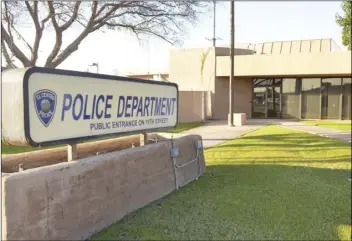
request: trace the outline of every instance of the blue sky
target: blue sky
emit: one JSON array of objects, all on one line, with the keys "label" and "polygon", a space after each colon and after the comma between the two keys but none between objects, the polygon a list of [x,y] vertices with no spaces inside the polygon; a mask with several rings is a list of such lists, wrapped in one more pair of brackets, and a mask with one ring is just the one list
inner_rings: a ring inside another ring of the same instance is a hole
[{"label": "blue sky", "polygon": [[[341,12],[340,1],[270,1],[237,1],[235,5],[235,37],[237,43],[254,43],[270,41],[333,38],[341,48],[341,28],[335,23],[335,13]],[[111,74],[115,71],[124,72],[135,69],[149,71],[168,69],[168,58],[169,50],[174,47],[160,40],[152,38],[141,43],[132,35],[122,32],[96,32],[83,41],[78,51],[66,60],[59,68],[86,71],[89,64],[93,62],[99,62],[100,73]],[[189,48],[211,46],[211,42],[205,38],[212,38],[213,20],[212,12],[201,16],[199,23],[196,27],[189,26],[188,35],[184,42],[182,47]],[[217,6],[217,37],[223,39],[217,43],[223,45],[229,44],[230,34],[230,27],[229,2],[220,2]],[[42,54],[51,50],[45,46],[50,46],[55,37],[51,32],[43,42]],[[68,38],[75,37],[77,30],[73,29],[68,32]],[[90,71],[95,71],[92,67]]]}]

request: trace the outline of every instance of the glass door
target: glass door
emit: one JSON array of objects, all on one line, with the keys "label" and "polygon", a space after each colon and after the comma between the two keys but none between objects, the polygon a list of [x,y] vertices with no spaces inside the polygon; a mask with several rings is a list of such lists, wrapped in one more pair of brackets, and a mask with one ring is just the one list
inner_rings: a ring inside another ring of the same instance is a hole
[{"label": "glass door", "polygon": [[266,118],[267,107],[266,106],[266,87],[256,87],[254,88],[253,89],[252,110],[252,117],[255,118]]},{"label": "glass door", "polygon": [[252,118],[281,118],[282,112],[282,97],[281,99],[282,91],[282,79],[268,78],[270,79],[253,79],[253,88],[252,111]]},{"label": "glass door", "polygon": [[268,105],[267,112],[267,117],[270,118],[281,118],[281,87],[267,87],[267,107]]}]

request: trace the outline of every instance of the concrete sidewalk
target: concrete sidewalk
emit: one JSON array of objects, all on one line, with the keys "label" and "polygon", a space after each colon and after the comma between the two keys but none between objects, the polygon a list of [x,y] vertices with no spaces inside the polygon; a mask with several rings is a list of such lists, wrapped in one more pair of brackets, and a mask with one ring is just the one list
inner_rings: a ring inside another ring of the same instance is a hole
[{"label": "concrete sidewalk", "polygon": [[[244,126],[238,127],[230,127],[227,125],[227,121],[211,121],[204,124],[203,126],[195,128],[183,132],[180,134],[194,134],[201,135],[203,139],[203,147],[206,149],[241,136],[245,134],[253,131],[265,126],[267,123],[256,122],[254,123],[249,120]],[[178,137],[175,134],[174,137]]]},{"label": "concrete sidewalk", "polygon": [[309,133],[340,140],[351,143],[351,132],[344,132],[327,128],[310,125],[298,121],[275,119],[249,119],[244,126],[238,127],[230,127],[227,125],[227,121],[210,121],[206,123],[202,126],[185,131],[181,133],[177,133],[173,134],[169,133],[159,133],[168,138],[181,136],[187,134],[192,134],[201,135],[203,140],[203,145],[205,149],[213,147],[227,141],[231,140],[258,129],[268,125],[278,125],[289,128],[297,130],[304,131]]},{"label": "concrete sidewalk", "polygon": [[351,132],[345,132],[328,128],[316,126],[298,122],[284,122],[280,124],[284,127],[285,127],[301,131],[303,131],[321,136],[340,140],[349,143],[351,143]]}]

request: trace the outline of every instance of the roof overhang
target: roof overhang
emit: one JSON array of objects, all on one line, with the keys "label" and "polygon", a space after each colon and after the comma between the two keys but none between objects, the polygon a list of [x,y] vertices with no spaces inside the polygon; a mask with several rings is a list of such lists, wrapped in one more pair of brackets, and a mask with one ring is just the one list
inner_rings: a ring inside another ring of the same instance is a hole
[{"label": "roof overhang", "polygon": [[[312,76],[351,76],[351,51],[347,52],[333,52],[317,53],[278,55],[250,55],[234,56],[235,76],[242,77],[276,77],[274,76],[283,77]],[[217,57],[217,76],[229,76],[230,72],[230,57],[220,56],[222,57]]]}]

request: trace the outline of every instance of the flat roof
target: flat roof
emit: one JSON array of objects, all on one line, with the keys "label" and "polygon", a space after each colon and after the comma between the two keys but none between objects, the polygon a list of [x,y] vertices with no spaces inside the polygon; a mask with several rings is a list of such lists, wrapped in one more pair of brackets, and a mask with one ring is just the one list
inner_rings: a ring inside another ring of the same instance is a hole
[{"label": "flat roof", "polygon": [[[235,76],[250,77],[273,76],[316,76],[320,75],[329,76],[351,76],[351,51],[342,51],[340,52],[318,53],[283,54],[275,55],[274,54],[262,55],[247,55],[235,56]],[[230,59],[227,57],[217,57],[217,76],[229,76],[230,72]]]}]

